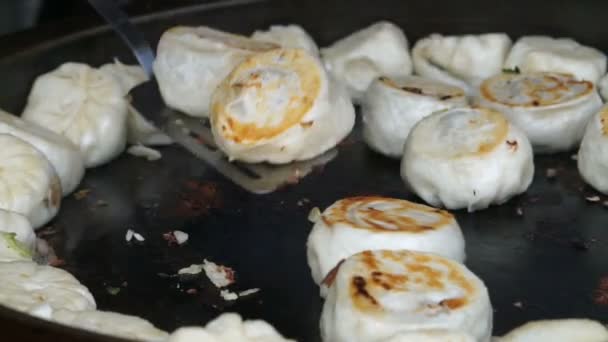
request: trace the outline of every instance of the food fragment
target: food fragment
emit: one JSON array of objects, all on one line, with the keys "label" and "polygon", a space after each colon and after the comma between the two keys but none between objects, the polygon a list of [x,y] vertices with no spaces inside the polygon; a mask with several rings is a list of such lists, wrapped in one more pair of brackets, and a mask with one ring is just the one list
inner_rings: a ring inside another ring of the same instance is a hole
[{"label": "food fragment", "polygon": [[550,179],[555,178],[557,174],[557,170],[552,168],[548,168],[546,171],[546,177]]},{"label": "food fragment", "polygon": [[572,156],[571,154],[571,160],[576,161],[578,160],[578,156],[577,154],[573,154]]},{"label": "food fragment", "polygon": [[585,199],[589,202],[596,203],[594,202],[599,202],[601,200],[599,196],[595,195],[596,196],[587,196]]},{"label": "food fragment", "polygon": [[145,238],[140,234],[136,232],[131,229],[128,229],[126,233],[125,239],[128,243],[129,242],[134,238],[139,242],[141,242],[145,241]]},{"label": "food fragment", "polygon": [[191,289],[186,290],[186,293],[192,295],[194,295],[198,293],[198,290],[194,288],[189,288]]},{"label": "food fragment", "polygon": [[238,295],[235,293],[225,289],[223,290],[221,290],[220,294],[223,299],[227,301],[233,301],[238,299]]},{"label": "food fragment", "polygon": [[203,265],[201,264],[194,264],[184,268],[178,270],[178,274],[188,274],[195,275],[201,273],[203,270]]},{"label": "food fragment", "polygon": [[516,210],[517,217],[518,216],[523,216],[524,213],[522,208],[521,207],[517,207]]},{"label": "food fragment", "polygon": [[513,305],[515,307],[519,309],[523,309],[524,308],[524,304],[520,301],[516,301],[518,302],[514,302]]},{"label": "food fragment", "polygon": [[167,241],[169,246],[176,245],[181,245],[187,242],[189,238],[189,234],[178,230],[174,230],[176,231],[171,231],[163,234],[163,239]]},{"label": "food fragment", "polygon": [[84,188],[86,189],[82,189],[74,193],[74,198],[77,200],[81,200],[85,198],[90,194],[91,190],[92,189]]},{"label": "food fragment", "polygon": [[187,242],[189,238],[189,234],[186,233],[178,230],[177,230],[173,232],[173,234],[174,236],[178,245],[181,245]]},{"label": "food fragment", "polygon": [[128,229],[126,233],[125,239],[128,243],[129,242],[132,240],[134,233],[131,229]]},{"label": "food fragment", "polygon": [[128,148],[127,153],[137,157],[141,157],[146,159],[149,161],[154,161],[158,160],[162,158],[162,154],[157,150],[140,144],[136,144]]},{"label": "food fragment", "polygon": [[245,290],[238,293],[238,296],[241,297],[242,297],[254,294],[259,292],[261,290],[258,288],[253,288],[251,289]]},{"label": "food fragment", "polygon": [[221,265],[219,265],[205,259],[202,266],[207,276],[216,287],[221,288],[229,286],[235,282],[235,272],[232,268]]}]

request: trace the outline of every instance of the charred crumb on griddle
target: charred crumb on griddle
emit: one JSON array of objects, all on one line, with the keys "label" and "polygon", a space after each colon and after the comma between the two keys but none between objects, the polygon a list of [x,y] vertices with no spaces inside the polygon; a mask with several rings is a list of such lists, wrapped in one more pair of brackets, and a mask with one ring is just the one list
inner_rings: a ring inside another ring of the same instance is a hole
[{"label": "charred crumb on griddle", "polygon": [[444,95],[438,98],[443,101],[451,99],[454,96],[450,95]]},{"label": "charred crumb on griddle", "polygon": [[541,103],[537,100],[533,100],[532,103],[533,106],[539,106],[540,104]]},{"label": "charred crumb on griddle", "polygon": [[591,196],[584,197],[587,202],[596,203],[600,201],[602,199],[599,196],[595,195]]},{"label": "charred crumb on griddle", "polygon": [[85,189],[78,190],[76,193],[75,191],[74,195],[73,195],[76,200],[81,200],[85,198],[91,193],[91,189],[87,188],[83,188]]},{"label": "charred crumb on griddle", "polygon": [[515,152],[518,148],[518,142],[515,140],[507,140],[506,143],[507,144],[509,149]]},{"label": "charred crumb on griddle", "polygon": [[378,303],[376,299],[368,292],[366,288],[367,284],[366,279],[360,276],[356,276],[352,278],[352,284],[355,289],[355,295],[362,297],[368,300],[374,305],[378,305]]}]

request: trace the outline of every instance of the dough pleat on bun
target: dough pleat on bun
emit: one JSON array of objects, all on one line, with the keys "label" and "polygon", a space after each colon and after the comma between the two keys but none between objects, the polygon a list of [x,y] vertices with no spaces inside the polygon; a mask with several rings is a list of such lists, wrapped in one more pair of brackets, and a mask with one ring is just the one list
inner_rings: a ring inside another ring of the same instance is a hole
[{"label": "dough pleat on bun", "polygon": [[[127,142],[130,144],[140,144],[153,146],[157,145],[161,146],[171,144],[173,139],[163,133],[149,121],[130,104],[128,105],[127,133]],[[101,66],[100,71],[105,72],[113,76],[120,84],[122,89],[123,95],[129,99],[129,93],[132,89],[141,84],[149,80],[145,72],[140,66],[134,65],[126,65],[117,60],[113,62]]]},{"label": "dough pleat on bun", "polygon": [[64,309],[73,311],[94,310],[96,306],[95,300],[87,288],[82,285],[69,273],[61,269],[49,266],[39,265],[33,262],[25,261],[17,261],[13,262],[0,262],[0,304],[41,318],[50,319],[55,311]]},{"label": "dough pleat on bun", "polygon": [[81,63],[65,63],[58,68],[37,78],[30,92],[26,106],[22,115],[23,119],[41,126],[67,138],[79,148],[84,158],[86,167],[93,167],[105,164],[122,153],[126,145],[127,131],[127,114],[128,102],[125,97],[120,83],[113,77],[107,73]]},{"label": "dough pleat on bun", "polygon": [[569,38],[553,38],[546,36],[524,36],[516,41],[507,58],[504,65],[506,69],[519,70],[524,73],[533,72],[551,72],[571,74],[579,80],[586,80],[596,83],[606,72],[606,68],[607,60],[606,55],[597,49],[585,46]]},{"label": "dough pleat on bun", "polygon": [[157,50],[157,56],[153,67],[162,97],[167,106],[192,116],[199,117],[207,117],[209,113],[209,106],[212,94],[221,81],[227,76],[234,67],[249,55],[278,48],[276,44],[258,41],[247,37],[216,30],[208,27],[190,27],[178,26],[168,30],[161,36]]},{"label": "dough pleat on bun", "polygon": [[412,56],[415,73],[423,77],[436,80],[462,88],[471,96],[475,95],[477,86],[485,79],[501,71],[504,62],[511,47],[512,42],[505,33],[489,33],[480,35],[445,36],[438,34],[433,34],[416,42],[412,51]]},{"label": "dough pleat on bun", "polygon": [[389,22],[381,21],[358,31],[337,41],[329,47],[321,49],[321,54],[326,67],[332,76],[346,87],[353,101],[358,103],[366,90],[373,80],[381,76],[392,77],[402,77],[412,74],[412,64],[409,49],[409,43],[403,31],[397,26]]},{"label": "dough pleat on bun", "polygon": [[51,164],[45,156],[33,146],[20,139],[8,134],[0,134],[0,161],[0,199],[0,209],[11,211],[26,216],[34,228],[41,227],[53,218],[58,212],[62,198],[62,190],[60,180]]},{"label": "dough pleat on bun", "polygon": [[310,35],[300,26],[292,24],[290,25],[276,25],[270,26],[270,28],[266,30],[257,30],[252,34],[251,38],[257,40],[276,44],[284,48],[300,48],[306,50],[314,56],[319,56],[319,49],[317,45]]},{"label": "dough pleat on bun", "polygon": [[30,144],[42,153],[52,165],[57,174],[60,179],[63,195],[73,192],[80,183],[85,173],[84,158],[78,147],[66,138],[50,130],[31,122],[27,122],[9,113],[0,110],[0,133],[9,134]]}]

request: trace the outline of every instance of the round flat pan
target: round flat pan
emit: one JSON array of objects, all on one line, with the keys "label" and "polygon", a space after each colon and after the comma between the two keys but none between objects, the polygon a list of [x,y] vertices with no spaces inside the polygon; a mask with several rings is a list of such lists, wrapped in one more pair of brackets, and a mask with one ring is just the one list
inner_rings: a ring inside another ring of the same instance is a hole
[{"label": "round flat pan", "polygon": [[[303,341],[319,341],[318,322],[322,304],[306,263],[305,242],[311,226],[306,217],[314,206],[322,208],[345,196],[374,194],[419,200],[405,190],[399,176],[399,163],[370,152],[360,140],[358,128],[339,148],[339,155],[321,171],[313,173],[299,183],[269,195],[252,195],[242,190],[177,146],[161,148],[163,159],[152,163],[125,154],[108,165],[88,171],[79,195],[65,198],[60,215],[42,232],[65,262],[64,266],[92,291],[100,309],[141,316],[170,331],[182,325],[203,324],[224,311],[236,311],[248,318],[263,318],[276,326],[286,336]],[[472,214],[456,212],[467,241],[467,266],[487,283],[495,310],[495,334],[500,334],[531,319],[574,317],[604,318],[608,316],[607,293],[597,286],[607,271],[608,209],[584,199],[594,193],[582,183],[570,154],[536,157],[536,177],[528,193],[505,204]],[[304,5],[280,2],[218,3],[146,16],[136,20],[150,41],[157,42],[162,32],[173,25],[206,25],[244,34],[277,23],[297,23],[307,28],[322,46],[378,19],[392,20],[403,28],[411,41],[434,32],[461,34],[504,30],[514,38],[524,34],[566,35],[602,49],[608,47],[608,35],[600,35],[602,13],[608,13],[608,2],[570,3],[548,8],[540,1],[515,1],[494,3],[487,1],[424,1],[418,2],[357,0],[353,1],[307,1]],[[102,27],[53,40],[35,41],[35,31],[9,40],[11,54],[0,58],[0,107],[19,114],[34,77],[67,61],[83,61],[97,66],[117,57],[126,62],[134,62],[123,45],[107,28]],[[214,288],[200,279],[181,279],[169,276],[192,263],[202,263],[204,258],[235,268],[237,275],[236,291],[259,287],[262,291],[234,302],[224,302]],[[93,335],[44,323],[0,308],[0,328],[4,331],[28,330],[20,335],[20,341],[41,341],[44,337],[66,341],[97,341]],[[183,246],[169,246],[162,234],[175,229],[190,233],[190,240]],[[144,235],[144,243],[125,243],[125,231],[130,228]],[[554,180],[544,175],[549,167],[558,170]]]}]

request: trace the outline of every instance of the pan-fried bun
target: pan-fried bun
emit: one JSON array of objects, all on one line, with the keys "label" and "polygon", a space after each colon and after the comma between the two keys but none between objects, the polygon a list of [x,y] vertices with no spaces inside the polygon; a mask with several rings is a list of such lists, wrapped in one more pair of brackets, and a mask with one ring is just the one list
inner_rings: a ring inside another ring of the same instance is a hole
[{"label": "pan-fried bun", "polygon": [[492,329],[492,309],[487,290],[482,281],[461,264],[434,254],[408,251],[396,251],[379,250],[361,252],[346,259],[338,268],[334,277],[328,281],[329,291],[323,310],[321,320],[321,334],[324,341],[343,342],[367,342],[382,341],[397,334],[417,332],[432,329],[448,330],[470,335],[479,342],[489,342]]},{"label": "pan-fried bun", "polygon": [[224,79],[213,94],[210,119],[213,136],[218,146],[230,159],[248,162],[267,162],[279,164],[313,158],[336,146],[353,129],[355,116],[353,105],[342,87],[335,85],[330,85],[330,81],[319,59],[302,49],[277,49],[272,51],[253,55],[244,60]]},{"label": "pan-fried bun", "polygon": [[428,203],[434,206],[443,206],[449,209],[459,209],[466,208],[470,211],[483,209],[492,204],[501,204],[512,197],[525,191],[532,181],[534,170],[532,149],[527,138],[521,130],[512,124],[499,112],[484,108],[467,108],[452,109],[433,114],[421,120],[410,133],[405,145],[405,151],[401,167],[401,174],[407,186]]},{"label": "pan-fried bun", "polygon": [[319,285],[330,271],[342,260],[361,251],[378,249],[399,250],[405,249],[436,253],[463,263],[465,256],[465,242],[460,228],[453,215],[446,211],[399,199],[370,196],[345,198],[336,202],[325,210],[315,224],[308,238],[307,249],[308,260],[314,281]]},{"label": "pan-fried bun", "polygon": [[553,73],[502,73],[484,81],[480,88],[479,104],[500,111],[514,124],[525,132],[533,146],[535,153],[549,153],[565,151],[578,147],[584,133],[585,127],[591,116],[596,113],[601,105],[601,100],[593,83],[588,81],[579,81],[570,75]]}]

